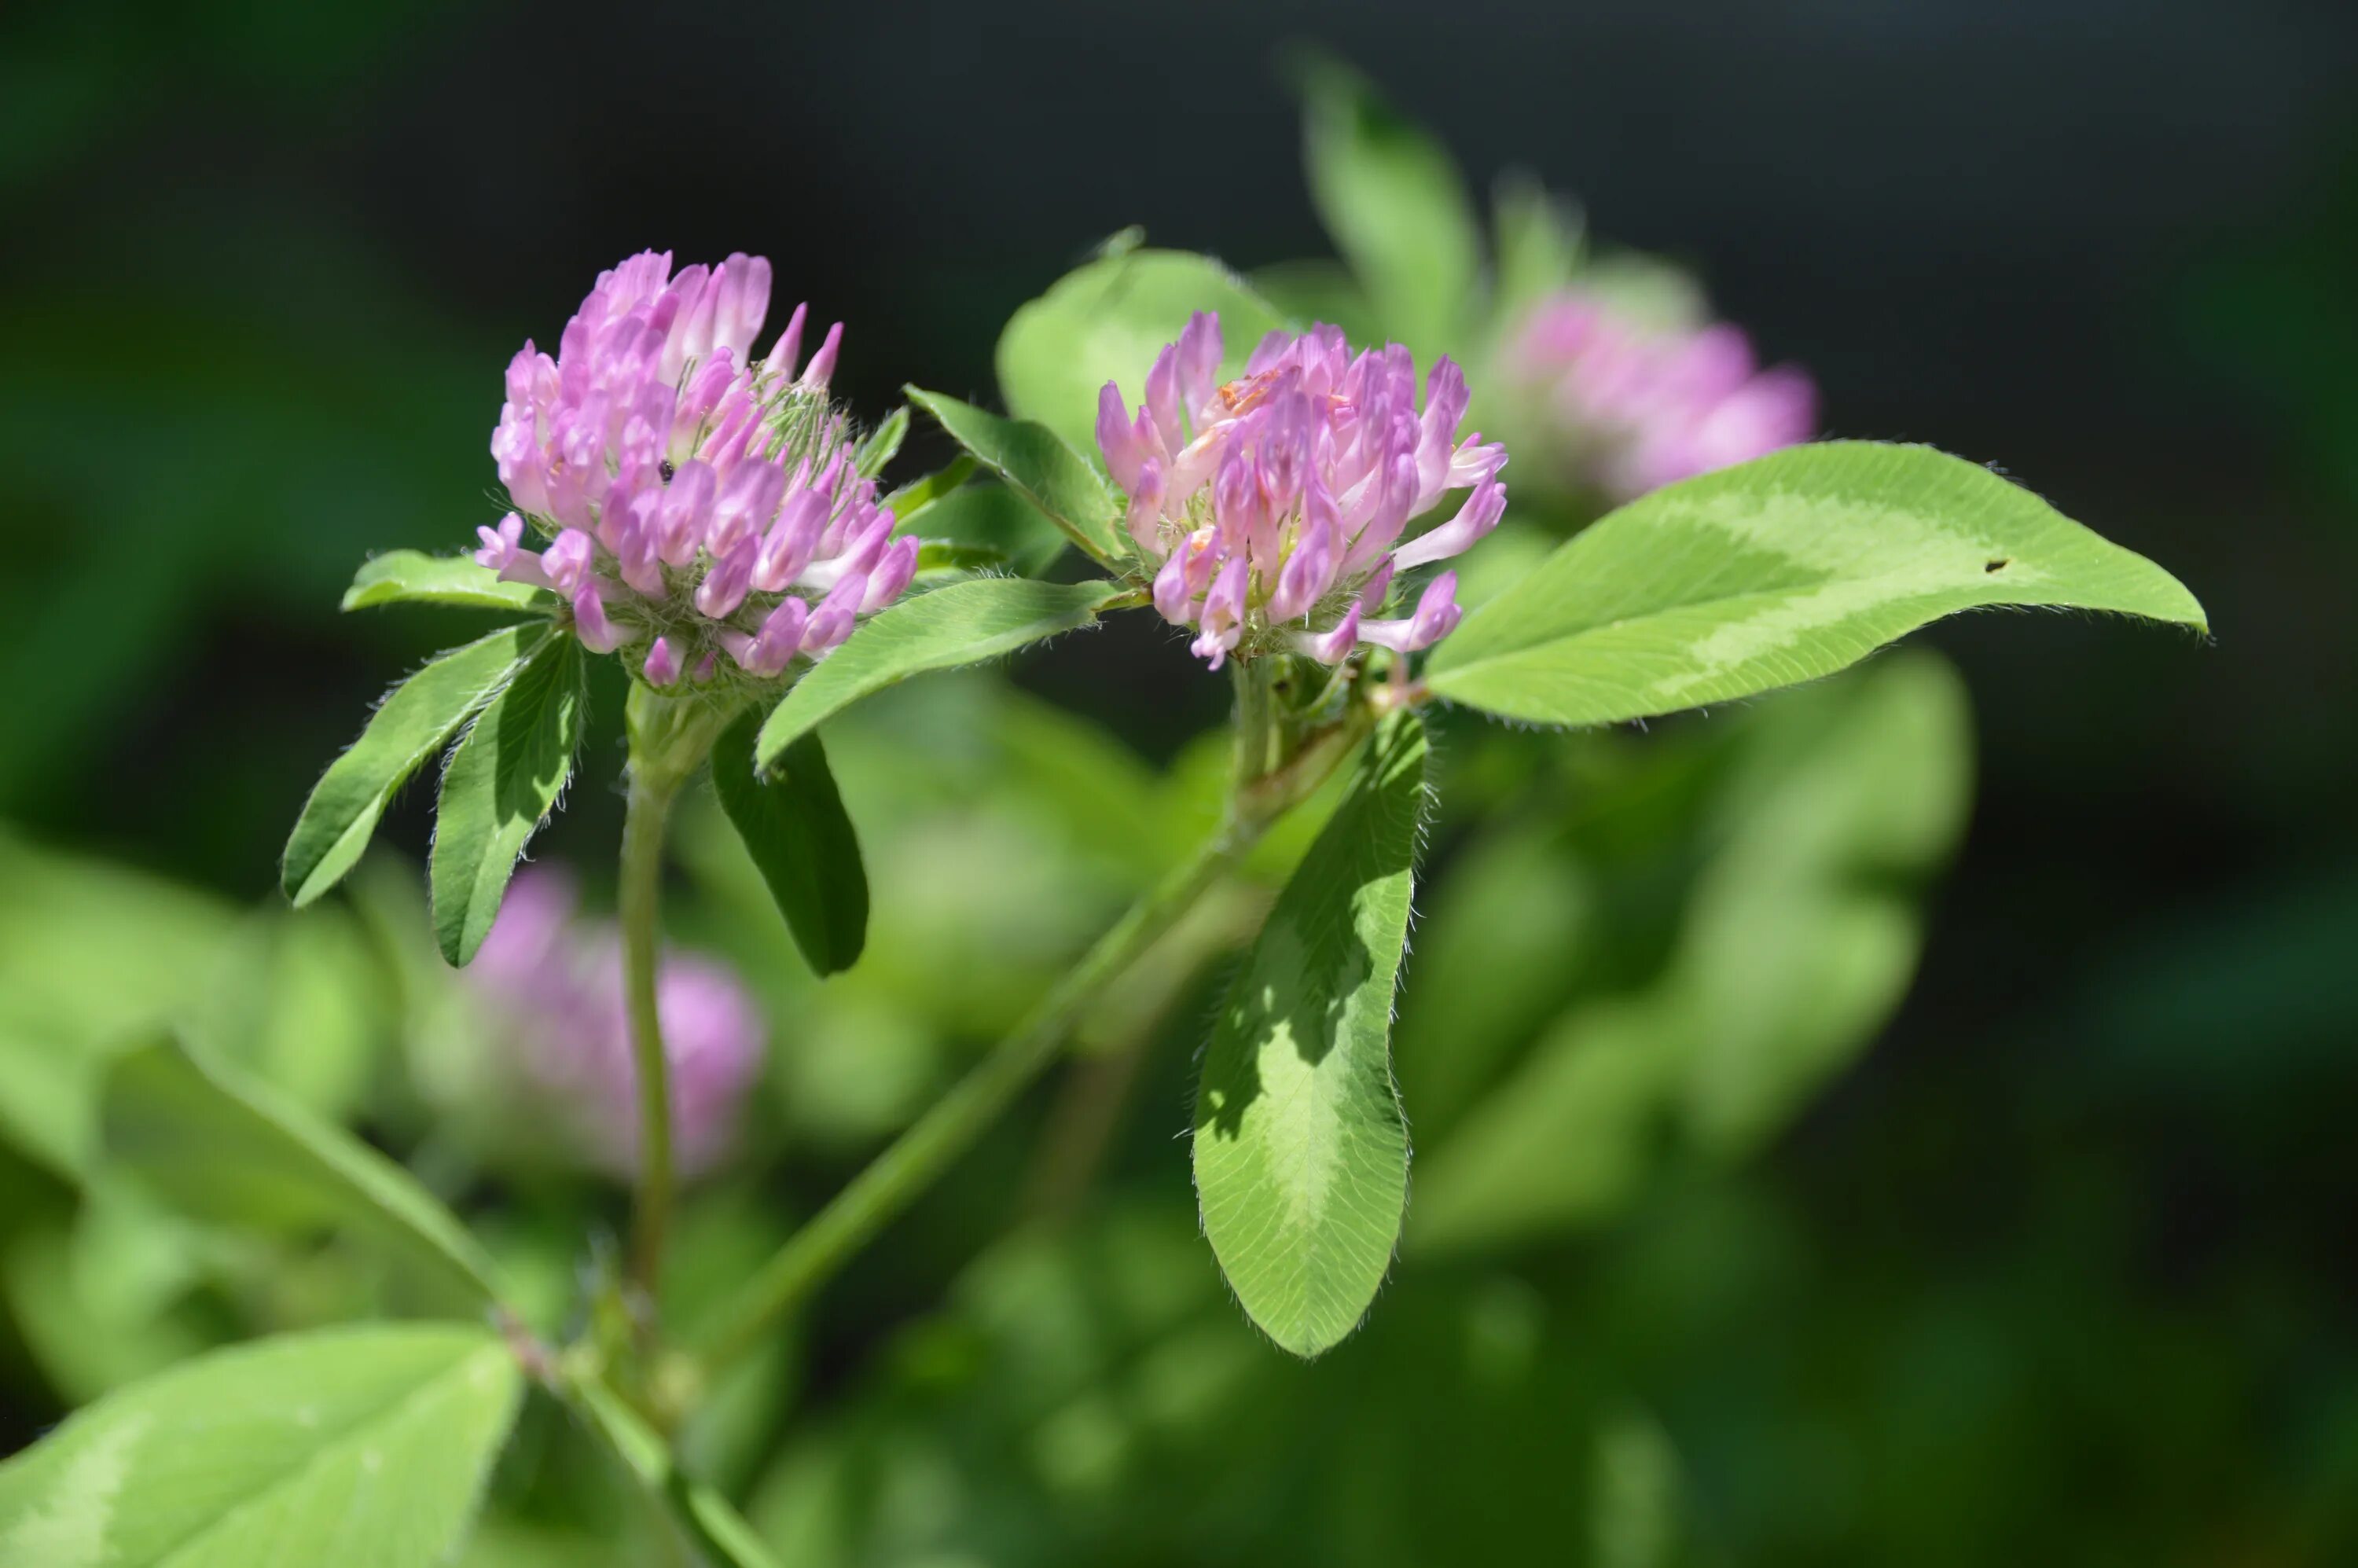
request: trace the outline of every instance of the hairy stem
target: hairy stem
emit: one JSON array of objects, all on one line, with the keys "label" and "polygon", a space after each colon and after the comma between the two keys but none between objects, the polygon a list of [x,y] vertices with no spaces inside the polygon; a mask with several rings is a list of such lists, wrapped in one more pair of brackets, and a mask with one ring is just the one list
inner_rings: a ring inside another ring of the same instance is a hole
[{"label": "hairy stem", "polygon": [[706,1375],[752,1346],[767,1328],[802,1303],[870,1239],[929,1186],[950,1162],[966,1152],[1019,1093],[1053,1060],[1087,1007],[1185,913],[1259,839],[1259,825],[1232,822],[1126,913],[992,1053],[796,1232],[718,1315],[699,1348]]},{"label": "hairy stem", "polygon": [[633,769],[622,840],[619,900],[627,1000],[639,1108],[638,1171],[629,1266],[632,1280],[654,1299],[675,1188],[668,1064],[657,1006],[657,977],[661,944],[659,911],[665,821],[677,786],[673,778],[652,769]]},{"label": "hairy stem", "polygon": [[1236,700],[1235,716],[1234,788],[1240,793],[1258,781],[1268,771],[1274,752],[1270,662],[1266,660],[1238,660],[1231,663]]}]

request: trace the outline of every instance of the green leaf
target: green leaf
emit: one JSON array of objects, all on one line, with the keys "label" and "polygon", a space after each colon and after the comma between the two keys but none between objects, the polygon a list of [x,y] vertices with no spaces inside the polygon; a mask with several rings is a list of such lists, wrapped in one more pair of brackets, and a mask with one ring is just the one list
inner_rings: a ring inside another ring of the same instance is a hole
[{"label": "green leaf", "polygon": [[591,1379],[578,1379],[570,1388],[571,1400],[623,1468],[669,1516],[682,1532],[716,1568],[781,1568],[762,1539],[717,1489],[685,1474],[661,1437],[604,1383]]},{"label": "green leaf", "polygon": [[1144,379],[1159,350],[1174,341],[1194,311],[1217,311],[1223,329],[1226,373],[1238,373],[1260,337],[1287,323],[1281,313],[1232,272],[1212,258],[1184,252],[1142,250],[1090,263],[1062,278],[1043,296],[1020,308],[1002,330],[995,355],[1001,394],[1013,414],[1045,425],[1080,452],[1095,450],[1095,414],[1101,386],[1115,381],[1133,409],[1142,401]]},{"label": "green leaf", "polygon": [[982,546],[930,542],[920,545],[910,594],[919,594],[934,590],[950,581],[961,580],[978,576],[1003,572],[1009,565],[1004,556],[996,550]]},{"label": "green leaf", "polygon": [[1550,813],[1524,819],[1503,816],[1484,821],[1455,851],[1438,879],[1420,887],[1416,981],[1403,992],[1393,1040],[1395,1068],[1404,1102],[1413,1108],[1421,1149],[1430,1151],[1453,1120],[1486,1090],[1564,1006],[1566,974],[1595,944],[1596,926],[1615,914],[1605,906],[1595,874],[1563,847],[1561,816]]},{"label": "green leaf", "polygon": [[1480,234],[1473,204],[1453,159],[1435,141],[1390,109],[1363,77],[1338,63],[1318,58],[1303,70],[1306,168],[1314,206],[1338,250],[1357,274],[1390,334],[1423,356],[1460,347],[1475,298],[1481,263]]},{"label": "green leaf", "polygon": [[532,834],[553,807],[570,774],[584,723],[584,672],[580,643],[571,636],[557,636],[535,650],[473,722],[451,755],[442,781],[430,864],[432,910],[438,942],[446,960],[457,967],[470,961],[490,929],[518,857]]},{"label": "green leaf", "polygon": [[1601,1568],[1669,1568],[1682,1561],[1682,1476],[1677,1452],[1659,1421],[1642,1408],[1631,1406],[1616,1411],[1602,1422],[1596,1435],[1591,1493],[1591,1563]]},{"label": "green leaf", "polygon": [[[1759,1145],[1872,1041],[1904,996],[1923,944],[1922,888],[1953,851],[1971,798],[1971,716],[1962,680],[1937,654],[1911,649],[1842,677],[1782,694],[1745,715],[1710,794],[1680,811],[1694,841],[1664,847],[1661,860],[1701,859],[1660,970],[1640,985],[1577,998],[1518,1062],[1490,1065],[1487,1093],[1465,1110],[1420,1099],[1419,1195],[1406,1237],[1412,1252],[1508,1246],[1609,1216],[1636,1195],[1665,1155],[1731,1160]],[[1437,906],[1426,933],[1436,957],[1456,941],[1440,928],[1457,911]],[[1604,939],[1601,931],[1565,947],[1561,962],[1576,965]],[[1412,1091],[1446,1082],[1429,1071],[1411,1078]],[[1659,796],[1655,775],[1639,775],[1630,787]],[[1438,1030],[1418,1043],[1445,1048]]]},{"label": "green leaf", "polygon": [[964,485],[979,466],[973,457],[962,454],[942,469],[913,481],[887,496],[882,505],[894,514],[898,525],[906,529],[916,515]]},{"label": "green leaf", "polygon": [[474,1515],[490,1465],[515,1415],[522,1382],[513,1354],[491,1330],[468,1325],[372,1325],[281,1337],[214,1353],[112,1394],[77,1413],[38,1445],[0,1466],[0,1563],[42,1568],[252,1568],[260,1563],[334,1565],[338,1568],[428,1568],[449,1557]]},{"label": "green leaf", "polygon": [[1060,437],[1044,426],[1019,419],[1005,419],[950,397],[911,386],[905,390],[912,401],[934,416],[960,445],[1030,502],[1097,560],[1110,563],[1125,551],[1126,541],[1118,524],[1119,501],[1097,470]]},{"label": "green leaf", "polygon": [[982,579],[956,584],[895,605],[865,622],[845,644],[795,684],[765,720],[756,746],[756,766],[767,770],[801,736],[853,702],[915,675],[987,661],[1043,639],[1093,624],[1099,611],[1126,591],[1120,584],[1099,580],[1073,584],[1051,584],[1015,579]]},{"label": "green leaf", "polygon": [[[119,1184],[100,1182],[85,1189],[84,1207],[70,1227],[19,1224],[0,1261],[0,1280],[13,1330],[47,1384],[72,1404],[84,1402],[203,1352],[218,1343],[218,1331],[203,1309],[183,1300],[197,1268],[187,1226],[176,1218],[158,1218],[126,1197]],[[138,1219],[118,1217],[135,1210]]]},{"label": "green leaf", "polygon": [[1426,677],[1436,695],[1513,719],[1570,726],[1610,723],[1734,699],[1830,674],[1932,619],[1968,609],[2001,605],[2071,607],[2128,613],[2208,630],[2201,606],[2166,571],[2059,514],[2035,495],[1977,466],[1923,447],[1842,442],[1794,448],[1662,489],[1613,512],[1562,547],[1520,584],[1477,610],[1433,654]]},{"label": "green leaf", "polygon": [[1304,324],[1322,322],[1338,327],[1351,343],[1364,345],[1384,342],[1388,335],[1385,325],[1357,276],[1341,263],[1322,258],[1281,263],[1255,269],[1250,277],[1251,286],[1289,319]]},{"label": "green leaf", "polygon": [[362,565],[340,605],[345,611],[398,602],[425,602],[503,611],[526,611],[554,607],[557,601],[548,591],[528,584],[501,580],[495,573],[467,557],[435,557],[415,550],[394,550],[373,557]]},{"label": "green leaf", "polygon": [[168,1036],[121,1058],[107,1078],[100,1114],[107,1159],[174,1209],[208,1221],[276,1230],[352,1232],[430,1275],[442,1295],[465,1313],[479,1313],[498,1300],[495,1264],[462,1224],[404,1168],[341,1129],[290,1103],[265,1086],[217,1062],[201,1060]]},{"label": "green leaf", "polygon": [[358,741],[330,765],[307,801],[282,857],[282,888],[298,907],[313,902],[342,878],[363,852],[385,806],[416,769],[443,746],[457,729],[504,684],[548,630],[537,624],[511,627],[438,656],[393,691],[375,711]]},{"label": "green leaf", "polygon": [[860,957],[865,939],[870,897],[859,843],[817,734],[800,735],[757,776],[752,759],[762,715],[750,709],[725,731],[712,750],[712,773],[718,796],[755,863],[812,970],[822,977],[849,968]]},{"label": "green leaf", "polygon": [[871,479],[878,475],[897,453],[904,439],[910,424],[908,408],[904,406],[895,409],[862,443],[854,463],[859,476]]},{"label": "green leaf", "polygon": [[979,483],[955,490],[925,508],[920,522],[909,529],[925,539],[990,551],[1022,576],[1037,577],[1064,555],[1069,540],[1055,523],[1014,490],[1000,484]]},{"label": "green leaf", "polygon": [[1525,309],[1571,283],[1581,258],[1584,227],[1578,209],[1556,198],[1529,178],[1510,178],[1500,181],[1494,200],[1497,265],[1495,308],[1501,326],[1509,325]]},{"label": "green leaf", "polygon": [[1205,1231],[1238,1298],[1254,1322],[1287,1350],[1309,1357],[1347,1336],[1362,1317],[1390,1266],[1407,1197],[1408,1141],[1388,1056],[1393,995],[1410,915],[1413,865],[1426,790],[1424,730],[1412,713],[1386,720],[1343,802],[1278,899],[1223,1008],[1202,1072],[1195,1114],[1194,1165]]}]

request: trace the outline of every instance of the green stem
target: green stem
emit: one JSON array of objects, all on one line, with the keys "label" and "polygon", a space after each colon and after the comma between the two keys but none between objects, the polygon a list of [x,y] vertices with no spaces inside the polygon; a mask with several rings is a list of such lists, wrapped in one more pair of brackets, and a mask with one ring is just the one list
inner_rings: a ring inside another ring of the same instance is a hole
[{"label": "green stem", "polygon": [[1271,726],[1272,709],[1269,660],[1236,660],[1231,665],[1236,701],[1235,719],[1234,789],[1240,794],[1260,779],[1269,767],[1273,750]]},{"label": "green stem", "polygon": [[993,1052],[804,1226],[716,1316],[699,1348],[706,1376],[751,1347],[769,1326],[797,1307],[976,1141],[981,1133],[1055,1056],[1077,1020],[1098,995],[1175,923],[1259,839],[1260,825],[1233,821],[1127,912]]},{"label": "green stem", "polygon": [[652,1301],[654,1295],[675,1187],[668,1066],[657,1006],[657,978],[661,944],[659,911],[665,820],[677,786],[674,778],[650,768],[633,768],[622,840],[619,900],[629,1021],[638,1090],[639,1154],[630,1260],[631,1277]]},{"label": "green stem", "polygon": [[547,1380],[551,1391],[578,1415],[641,1487],[647,1501],[670,1528],[671,1560],[711,1564],[716,1568],[751,1568],[774,1561],[753,1530],[717,1490],[688,1477],[670,1447],[619,1392],[592,1368],[568,1367]]}]

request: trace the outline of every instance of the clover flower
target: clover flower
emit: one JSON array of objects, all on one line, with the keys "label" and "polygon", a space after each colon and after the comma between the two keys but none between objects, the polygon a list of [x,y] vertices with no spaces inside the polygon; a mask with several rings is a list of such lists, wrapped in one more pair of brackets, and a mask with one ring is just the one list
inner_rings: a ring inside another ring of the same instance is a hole
[{"label": "clover flower", "polygon": [[[1383,618],[1396,572],[1455,557],[1496,527],[1505,504],[1503,446],[1456,435],[1469,395],[1462,372],[1445,356],[1433,365],[1420,413],[1413,359],[1398,344],[1352,356],[1339,330],[1321,324],[1302,334],[1273,331],[1252,352],[1241,379],[1217,383],[1224,350],[1217,315],[1198,312],[1152,364],[1135,417],[1111,382],[1101,391],[1096,434],[1109,471],[1126,498],[1128,531],[1154,570],[1152,601],[1167,621],[1197,632],[1192,650],[1210,665],[1288,649],[1337,665],[1364,644],[1408,653],[1433,645],[1459,622],[1454,570],[1434,577],[1405,616]],[[1404,539],[1408,526],[1456,490],[1471,491],[1450,521]]]},{"label": "clover flower", "polygon": [[[837,323],[797,373],[806,308],[799,305],[765,358],[750,357],[770,302],[771,264],[738,254],[718,266],[671,270],[671,254],[645,252],[604,273],[564,330],[555,359],[527,341],[507,370],[506,401],[490,446],[516,511],[481,534],[477,560],[504,579],[550,589],[570,602],[574,631],[592,652],[629,651],[647,684],[663,688],[733,671],[758,682],[779,677],[796,657],[822,658],[849,634],[856,617],[892,602],[914,575],[918,541],[891,537],[895,519],[857,468],[849,426],[827,397],[843,330]],[[527,529],[546,548],[525,548]]]},{"label": "clover flower", "polygon": [[[611,924],[578,920],[576,888],[562,871],[531,867],[516,877],[466,979],[504,1026],[514,1050],[503,1061],[503,1076],[537,1126],[546,1123],[573,1152],[595,1167],[626,1177],[636,1170],[638,1136],[636,1090],[619,932]],[[685,1172],[709,1171],[728,1152],[744,1097],[760,1072],[766,1042],[759,1009],[735,975],[720,964],[686,955],[666,952],[657,972],[657,1005],[669,1066],[676,1152]]]},{"label": "clover flower", "polygon": [[1792,366],[1759,369],[1750,341],[1737,327],[1719,321],[1695,329],[1659,329],[1641,323],[1595,294],[1567,288],[1539,305],[1518,329],[1502,359],[1501,373],[1515,389],[1530,395],[1554,448],[1550,456],[1562,479],[1625,501],[1671,482],[1752,459],[1812,438],[1816,422],[1816,393],[1808,374]]}]

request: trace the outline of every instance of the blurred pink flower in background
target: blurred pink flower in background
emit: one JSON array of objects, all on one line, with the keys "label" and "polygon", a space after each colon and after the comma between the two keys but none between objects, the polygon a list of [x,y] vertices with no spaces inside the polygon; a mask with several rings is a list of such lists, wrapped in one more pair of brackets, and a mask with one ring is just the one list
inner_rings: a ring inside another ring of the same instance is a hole
[{"label": "blurred pink flower in background", "polygon": [[[535,866],[519,873],[465,981],[489,1004],[502,1026],[510,1085],[529,1106],[555,1114],[565,1141],[588,1163],[619,1176],[634,1173],[637,1156],[636,1074],[632,1055],[619,935],[612,923],[578,918],[578,892],[568,874]],[[761,1071],[766,1042],[764,1022],[752,996],[730,968],[708,959],[667,951],[658,971],[658,1007],[670,1068],[675,1142],[682,1172],[692,1175],[711,1169],[730,1148],[742,1100]]]},{"label": "blurred pink flower in background", "polygon": [[1792,365],[1760,369],[1747,334],[1725,321],[1683,330],[1644,323],[1599,295],[1572,287],[1537,305],[1510,340],[1500,362],[1502,377],[1517,395],[1531,401],[1533,431],[1550,438],[1546,454],[1558,480],[1624,501],[1685,478],[1740,462],[1812,438],[1817,419],[1817,392],[1806,373]]}]

